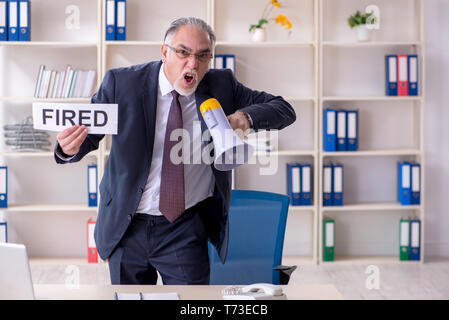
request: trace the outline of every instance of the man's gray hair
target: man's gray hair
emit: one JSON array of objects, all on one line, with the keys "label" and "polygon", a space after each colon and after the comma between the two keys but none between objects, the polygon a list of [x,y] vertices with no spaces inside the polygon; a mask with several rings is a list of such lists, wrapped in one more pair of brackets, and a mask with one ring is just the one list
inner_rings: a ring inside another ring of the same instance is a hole
[{"label": "man's gray hair", "polygon": [[206,22],[199,18],[193,17],[183,17],[175,20],[171,23],[165,34],[164,39],[164,43],[170,44],[173,37],[176,33],[180,27],[188,25],[190,26],[194,26],[202,30],[208,34],[210,39],[212,48],[214,48],[215,43],[216,39],[215,35],[212,29]]}]

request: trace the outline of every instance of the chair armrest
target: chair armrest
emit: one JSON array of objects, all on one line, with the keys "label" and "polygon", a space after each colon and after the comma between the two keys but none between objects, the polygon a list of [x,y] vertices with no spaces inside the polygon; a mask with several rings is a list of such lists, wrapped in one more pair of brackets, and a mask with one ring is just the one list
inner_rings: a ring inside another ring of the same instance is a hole
[{"label": "chair armrest", "polygon": [[280,265],[273,268],[275,270],[279,270],[280,272],[280,284],[283,285],[287,285],[293,272],[293,271],[297,269],[297,267],[296,265],[292,266],[288,266]]}]

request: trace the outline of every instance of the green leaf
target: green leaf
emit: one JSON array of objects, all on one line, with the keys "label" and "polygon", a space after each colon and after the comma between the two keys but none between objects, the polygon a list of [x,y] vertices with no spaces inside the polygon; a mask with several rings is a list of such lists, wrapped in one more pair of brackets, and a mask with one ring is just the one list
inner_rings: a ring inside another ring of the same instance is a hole
[{"label": "green leaf", "polygon": [[268,20],[264,19],[260,19],[258,23],[258,27],[262,27],[262,25],[268,23]]},{"label": "green leaf", "polygon": [[352,28],[359,25],[368,24],[372,24],[376,23],[376,18],[374,15],[372,18],[373,12],[363,14],[363,16],[359,10],[357,10],[355,14],[350,16],[347,21],[348,21],[349,26]]}]

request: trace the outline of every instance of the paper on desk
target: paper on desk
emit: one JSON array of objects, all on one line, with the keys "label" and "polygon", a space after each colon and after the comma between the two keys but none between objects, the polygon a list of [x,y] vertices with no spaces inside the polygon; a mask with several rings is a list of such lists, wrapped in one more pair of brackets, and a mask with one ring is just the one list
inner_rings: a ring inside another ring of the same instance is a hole
[{"label": "paper on desk", "polygon": [[179,296],[178,293],[174,292],[175,293],[142,293],[142,300],[179,300]]},{"label": "paper on desk", "polygon": [[115,300],[141,300],[141,297],[140,293],[121,293],[115,292],[114,296]]},{"label": "paper on desk", "polygon": [[179,296],[177,292],[171,293],[121,293],[115,292],[115,300],[179,300]]}]

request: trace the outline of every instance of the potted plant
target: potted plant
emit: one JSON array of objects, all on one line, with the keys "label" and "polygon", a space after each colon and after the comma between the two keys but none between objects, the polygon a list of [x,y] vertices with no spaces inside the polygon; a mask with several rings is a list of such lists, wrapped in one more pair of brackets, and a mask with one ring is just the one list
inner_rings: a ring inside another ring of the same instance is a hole
[{"label": "potted plant", "polygon": [[348,23],[350,27],[356,29],[357,39],[359,41],[370,41],[373,28],[372,27],[376,22],[376,17],[373,12],[362,14],[358,9],[355,14],[350,16],[348,19]]},{"label": "potted plant", "polygon": [[290,21],[286,17],[286,16],[282,14],[278,14],[275,18],[270,18],[270,15],[273,9],[281,8],[281,4],[276,0],[270,0],[265,7],[261,19],[259,19],[258,23],[250,25],[249,32],[253,32],[252,40],[256,42],[264,42],[266,39],[266,37],[264,25],[269,23],[269,21],[275,21],[275,23],[279,23],[287,29],[291,29],[292,25]]}]

